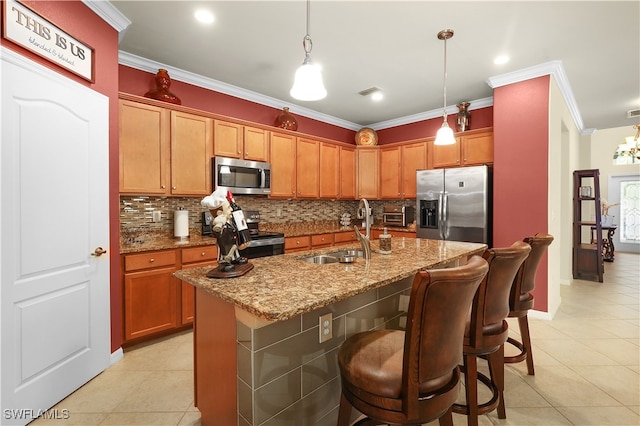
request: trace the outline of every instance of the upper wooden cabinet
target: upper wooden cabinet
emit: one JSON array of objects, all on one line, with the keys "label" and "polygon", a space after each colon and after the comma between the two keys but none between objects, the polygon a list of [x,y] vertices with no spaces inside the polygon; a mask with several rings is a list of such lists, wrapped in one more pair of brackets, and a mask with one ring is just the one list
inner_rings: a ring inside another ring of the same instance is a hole
[{"label": "upper wooden cabinet", "polygon": [[212,192],[212,184],[210,163],[213,152],[212,135],[212,119],[175,111],[171,111],[171,195],[206,195]]},{"label": "upper wooden cabinet", "polygon": [[119,152],[120,193],[178,195],[205,195],[211,193],[210,159],[212,155],[212,119],[126,100],[120,100]]},{"label": "upper wooden cabinet", "polygon": [[484,164],[489,164],[493,163],[493,133],[492,129],[479,129],[458,134],[456,138],[456,144],[443,146],[433,145],[433,168],[437,168],[461,166]]},{"label": "upper wooden cabinet", "polygon": [[296,194],[296,137],[291,135],[272,132],[270,140],[271,170],[271,192],[270,197],[278,198],[293,198]]},{"label": "upper wooden cabinet", "polygon": [[218,156],[258,161],[269,161],[269,156],[268,131],[263,129],[246,126],[240,124],[228,122],[220,120],[214,120],[214,155]]},{"label": "upper wooden cabinet", "polygon": [[169,141],[169,111],[162,108],[124,100],[120,100],[119,105],[119,188],[121,193],[152,194],[164,194],[168,193]]},{"label": "upper wooden cabinet", "polygon": [[379,185],[380,181],[379,172],[379,147],[358,147],[356,150],[356,157],[357,161],[356,166],[357,198],[368,198],[375,199],[379,198]]},{"label": "upper wooden cabinet", "polygon": [[296,196],[300,198],[319,198],[319,183],[320,171],[319,148],[320,143],[315,140],[297,137],[296,156]]},{"label": "upper wooden cabinet", "polygon": [[390,147],[380,147],[380,197],[384,199],[415,198],[416,194],[416,170],[427,169],[427,152],[428,146],[426,141]]},{"label": "upper wooden cabinet", "polygon": [[320,198],[338,198],[340,191],[340,146],[335,144],[321,142],[319,148],[319,168],[320,172],[319,195]]},{"label": "upper wooden cabinet", "polygon": [[339,189],[338,198],[343,199],[356,199],[356,147],[350,147],[340,146],[339,151],[340,162],[339,185]]}]

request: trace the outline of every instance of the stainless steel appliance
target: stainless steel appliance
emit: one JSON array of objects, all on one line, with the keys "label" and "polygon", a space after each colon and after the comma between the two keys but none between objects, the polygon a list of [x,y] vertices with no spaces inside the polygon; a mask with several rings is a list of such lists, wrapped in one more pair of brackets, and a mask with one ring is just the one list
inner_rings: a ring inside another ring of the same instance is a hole
[{"label": "stainless steel appliance", "polygon": [[237,159],[222,157],[212,157],[212,169],[213,189],[221,188],[230,191],[234,194],[269,195],[271,191],[271,167],[270,163]]},{"label": "stainless steel appliance", "polygon": [[383,225],[388,226],[405,227],[411,224],[415,219],[415,207],[411,206],[383,206]]},{"label": "stainless steel appliance", "polygon": [[[251,240],[249,246],[245,249],[240,251],[240,255],[250,259],[275,255],[284,253],[284,233],[259,231],[259,225],[260,215],[258,211],[245,211],[245,218],[251,234]],[[202,212],[202,221],[203,225],[202,232],[203,235],[212,235],[211,225],[213,222],[213,218],[210,212]]]},{"label": "stainless steel appliance", "polygon": [[418,215],[417,224],[417,238],[424,238],[484,243],[491,246],[492,226],[492,216],[491,212],[492,198],[491,169],[486,166],[475,166],[446,169],[418,170],[416,176],[417,192],[416,207]]}]

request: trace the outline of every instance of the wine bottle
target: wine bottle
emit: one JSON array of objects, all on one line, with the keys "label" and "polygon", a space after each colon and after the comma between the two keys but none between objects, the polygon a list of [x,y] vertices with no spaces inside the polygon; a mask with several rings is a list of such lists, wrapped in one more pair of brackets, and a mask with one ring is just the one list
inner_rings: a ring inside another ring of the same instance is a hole
[{"label": "wine bottle", "polygon": [[237,245],[239,250],[242,250],[248,247],[251,240],[250,233],[244,214],[242,210],[236,203],[232,193],[228,190],[226,198],[230,205],[232,212],[232,220],[237,232],[236,231],[237,239]]}]

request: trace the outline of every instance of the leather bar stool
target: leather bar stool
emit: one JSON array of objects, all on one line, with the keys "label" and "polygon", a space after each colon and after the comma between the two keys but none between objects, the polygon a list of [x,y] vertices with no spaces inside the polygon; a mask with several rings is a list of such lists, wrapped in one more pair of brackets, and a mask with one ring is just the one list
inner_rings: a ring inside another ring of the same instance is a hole
[{"label": "leather bar stool", "polygon": [[357,333],[347,339],[340,348],[338,358],[342,388],[338,425],[345,426],[349,424],[353,406],[367,417],[356,424],[420,424],[439,419],[440,425],[453,425],[451,407],[458,395],[460,374],[458,363],[462,353],[462,343],[465,326],[476,290],[488,270],[487,262],[479,256],[473,256],[466,265],[456,268],[421,271],[414,278],[409,303],[406,332],[399,330],[379,330]]},{"label": "leather bar stool", "polygon": [[[465,382],[466,404],[454,403],[453,412],[467,415],[467,425],[478,425],[478,416],[498,408],[498,417],[502,419],[506,418],[504,399],[504,345],[508,337],[508,324],[506,320],[509,312],[509,297],[511,286],[520,266],[529,254],[531,247],[523,242],[516,242],[508,248],[493,248],[486,251],[483,256],[489,264],[489,271],[477,290],[472,306],[471,313],[464,338],[463,355]],[[488,386],[492,393],[490,400],[482,404],[478,402],[478,380]],[[478,372],[477,357],[487,358],[489,365],[490,378]]]},{"label": "leather bar stool", "polygon": [[524,242],[528,243],[531,247],[531,251],[528,257],[521,266],[515,278],[511,289],[510,300],[509,299],[510,307],[509,317],[518,318],[518,323],[522,342],[518,341],[510,336],[507,341],[521,351],[517,355],[511,356],[505,356],[504,363],[515,363],[520,362],[526,359],[528,375],[535,375],[527,312],[534,307],[534,297],[532,293],[535,287],[535,282],[537,270],[542,257],[545,252],[554,239],[552,235],[543,233],[539,233],[534,236],[525,238]]}]

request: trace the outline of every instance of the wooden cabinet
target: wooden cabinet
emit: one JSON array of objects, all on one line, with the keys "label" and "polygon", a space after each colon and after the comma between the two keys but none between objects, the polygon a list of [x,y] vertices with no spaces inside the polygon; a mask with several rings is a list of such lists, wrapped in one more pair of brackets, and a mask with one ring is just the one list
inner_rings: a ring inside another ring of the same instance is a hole
[{"label": "wooden cabinet", "polygon": [[168,170],[170,158],[169,131],[169,111],[163,108],[120,99],[119,106],[119,189],[121,193],[150,194],[166,194],[168,190]]},{"label": "wooden cabinet", "polygon": [[295,197],[296,187],[296,137],[291,135],[272,132],[270,141],[271,167],[271,192],[270,197],[277,198],[291,198]]},{"label": "wooden cabinet", "polygon": [[338,232],[334,233],[334,245],[340,245],[351,244],[357,242],[357,238],[354,230],[350,231]]},{"label": "wooden cabinet", "polygon": [[180,268],[191,268],[207,266],[214,268],[217,264],[217,244],[187,248],[147,252],[123,255],[123,334],[124,344],[165,334],[192,324],[194,313],[194,287],[175,278],[172,274]]},{"label": "wooden cabinet", "polygon": [[285,237],[285,253],[289,253],[299,251],[307,250],[311,248],[311,236],[301,236],[297,237]]},{"label": "wooden cabinet", "polygon": [[599,169],[590,169],[588,170],[577,170],[573,172],[573,242],[572,265],[573,278],[603,282],[604,267],[602,230],[601,219],[601,205],[599,175]]},{"label": "wooden cabinet", "polygon": [[338,198],[340,191],[340,146],[335,144],[321,142],[319,146],[319,169],[320,173],[319,194],[319,198],[329,198],[333,199]]},{"label": "wooden cabinet", "polygon": [[180,318],[178,302],[180,298],[180,281],[172,275],[178,268],[178,261],[175,250],[169,250],[124,256],[123,262],[124,272],[123,289],[124,307],[123,311],[124,321],[124,343],[134,340],[174,329],[180,325]]},{"label": "wooden cabinet", "polygon": [[171,195],[209,195],[212,191],[211,166],[211,158],[213,154],[212,131],[212,120],[208,118],[171,110]]},{"label": "wooden cabinet", "polygon": [[210,163],[213,149],[212,132],[212,120],[206,117],[171,110],[151,105],[120,99],[119,153],[119,189],[121,193],[176,195],[208,195],[211,191],[211,174]]},{"label": "wooden cabinet", "polygon": [[319,194],[319,178],[320,174],[319,153],[319,142],[315,140],[297,137],[296,154],[296,196],[299,198],[318,198]]},{"label": "wooden cabinet", "polygon": [[340,146],[339,151],[340,164],[339,179],[339,187],[338,198],[343,199],[356,199],[356,149],[351,147]]},{"label": "wooden cabinet", "polygon": [[263,129],[246,126],[240,124],[219,120],[214,120],[214,155],[218,156],[256,161],[269,161],[269,156],[268,131]]},{"label": "wooden cabinet", "polygon": [[[214,268],[217,264],[217,258],[218,252],[217,245],[212,245],[208,246],[201,246],[182,249],[181,253],[182,265],[183,269],[207,266]],[[181,324],[185,325],[193,323],[194,311],[194,300],[195,288],[190,284],[183,282],[181,284]]]},{"label": "wooden cabinet", "polygon": [[[394,237],[407,238],[416,238],[416,233],[414,232],[397,231],[391,230],[389,230],[386,232]],[[371,238],[374,239],[379,239],[379,236],[383,234],[383,230],[376,229],[372,229],[371,232]]]},{"label": "wooden cabinet", "polygon": [[380,197],[384,199],[395,199],[416,198],[416,170],[427,169],[427,154],[428,146],[426,141],[422,141],[404,145],[399,145],[391,147],[380,147]]},{"label": "wooden cabinet", "polygon": [[481,129],[464,132],[456,135],[456,144],[443,146],[433,145],[433,168],[437,168],[463,166],[487,164],[493,163],[493,131],[490,127],[489,129]]},{"label": "wooden cabinet", "polygon": [[375,199],[379,198],[379,185],[380,181],[379,174],[379,147],[358,147],[356,157],[357,161],[356,166],[356,170],[357,198],[366,198]]},{"label": "wooden cabinet", "polygon": [[317,234],[311,236],[311,244],[312,248],[316,248],[327,247],[334,245],[334,235],[331,233],[326,233],[324,234]]}]

